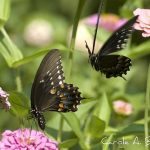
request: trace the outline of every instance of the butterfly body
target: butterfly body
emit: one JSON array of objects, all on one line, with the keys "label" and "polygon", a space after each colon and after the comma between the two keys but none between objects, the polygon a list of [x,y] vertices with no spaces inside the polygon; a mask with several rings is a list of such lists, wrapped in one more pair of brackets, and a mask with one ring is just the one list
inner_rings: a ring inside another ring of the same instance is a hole
[{"label": "butterfly body", "polygon": [[38,123],[41,129],[44,130],[45,128],[45,119],[43,115],[43,112],[40,111],[36,108],[32,108],[31,111],[32,116],[36,118],[37,118]]},{"label": "butterfly body", "polygon": [[37,72],[32,86],[31,95],[31,113],[34,118],[36,118],[41,129],[44,130],[45,128],[45,120],[43,114],[43,112],[48,111],[67,112],[72,111],[72,112],[77,111],[77,106],[83,98],[79,95],[81,94],[78,90],[78,88],[73,86],[73,84],[68,84],[64,82],[65,76],[64,78],[61,62],[61,57],[58,50],[51,50],[44,58],[40,65],[40,66]]},{"label": "butterfly body", "polygon": [[[125,56],[115,54],[111,54],[113,53],[122,50],[127,43],[128,40],[134,29],[133,30],[133,26],[136,21],[138,17],[139,16],[136,16],[132,18],[122,26],[113,33],[104,44],[97,54],[94,54],[94,50],[96,35],[96,33],[95,34],[92,51],[91,51],[86,42],[86,47],[88,50],[89,56],[89,60],[92,66],[96,71],[100,71],[102,73],[106,75],[106,78],[116,77],[120,76],[121,78],[123,74],[127,74],[127,70],[128,72],[130,69],[131,63],[131,59]],[[98,26],[98,22],[97,21],[96,32],[97,30]]]}]

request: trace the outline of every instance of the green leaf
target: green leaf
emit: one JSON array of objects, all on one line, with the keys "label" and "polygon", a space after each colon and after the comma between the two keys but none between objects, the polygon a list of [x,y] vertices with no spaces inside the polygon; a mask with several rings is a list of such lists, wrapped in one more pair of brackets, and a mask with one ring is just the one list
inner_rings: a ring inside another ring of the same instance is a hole
[{"label": "green leaf", "polygon": [[4,43],[0,42],[0,52],[6,61],[9,67],[10,65],[11,67],[12,62],[11,57],[7,50],[6,51],[6,47],[2,44]]},{"label": "green leaf", "polygon": [[29,102],[28,98],[27,98],[21,93],[13,91],[9,92],[10,96],[9,95],[9,100],[11,104],[11,108],[10,112],[16,116],[21,117],[23,117],[27,115],[29,111]]},{"label": "green leaf", "polygon": [[143,2],[141,1],[133,0],[131,4],[131,1],[129,0],[127,0],[121,8],[120,6],[120,11],[119,9],[121,16],[126,17],[131,17],[133,14],[133,10],[135,10],[137,8],[143,8],[143,4],[142,6]]},{"label": "green leaf", "polygon": [[83,138],[83,136],[82,132],[80,128],[80,124],[79,120],[75,114],[75,113],[70,112],[66,114],[62,114],[64,118],[72,129],[77,136],[77,137],[82,138]]},{"label": "green leaf", "polygon": [[68,124],[72,129],[73,131],[79,139],[79,142],[80,146],[84,149],[86,149],[86,147],[84,143],[83,134],[80,128],[80,122],[76,115],[74,114],[76,113],[69,112],[71,113],[63,114],[62,114],[64,118]]},{"label": "green leaf", "polygon": [[15,61],[16,61],[22,58],[23,57],[21,52],[15,44],[14,44],[5,30],[6,29],[3,29],[1,30],[2,34],[2,41],[7,48],[14,62]]},{"label": "green leaf", "polygon": [[[45,116],[47,119],[47,121],[46,126],[53,129],[58,130],[59,130],[60,126],[61,125],[57,122],[60,122],[61,116],[62,118],[61,114],[54,112],[50,112],[52,113],[46,113]],[[71,132],[72,130],[68,124],[68,123],[64,121],[63,126],[63,131],[65,132],[68,131],[66,132]]]},{"label": "green leaf", "polygon": [[59,148],[70,148],[76,144],[77,144],[78,140],[77,138],[73,138],[75,139],[70,139],[62,142],[59,144]]},{"label": "green leaf", "polygon": [[12,63],[20,59],[22,59],[22,57],[23,57],[21,52],[11,40],[8,35],[6,31],[3,29],[1,29],[0,36],[0,52],[5,59],[9,66],[10,67],[12,67]]},{"label": "green leaf", "polygon": [[[90,149],[93,150],[103,150],[102,147],[102,143],[100,142],[95,144],[94,144],[90,146]],[[100,139],[99,141],[101,141]]]},{"label": "green leaf", "polygon": [[128,126],[119,131],[116,135],[117,137],[128,136],[126,135],[131,135],[140,134],[138,133],[144,134],[144,125],[142,124],[132,124]]},{"label": "green leaf", "polygon": [[[107,138],[106,143],[110,143],[112,140],[114,135],[112,134]],[[109,148],[109,144],[103,144],[102,147],[103,145],[103,150],[108,150]],[[101,142],[100,141],[100,143],[101,143]]]},{"label": "green leaf", "polygon": [[105,91],[99,101],[99,103],[96,108],[94,115],[98,116],[101,120],[105,121],[105,122],[107,126],[110,120],[111,110],[110,105],[106,94]]},{"label": "green leaf", "polygon": [[[46,48],[48,49],[40,50],[39,50],[35,53],[29,56],[27,56],[21,59],[14,62],[13,62],[12,66],[15,68],[27,63],[28,63],[41,56],[45,54],[51,50],[53,49],[51,48]],[[61,45],[62,44],[58,44],[54,46],[58,48],[56,49],[59,49],[63,51],[67,51],[65,46]]]},{"label": "green leaf", "polygon": [[13,67],[17,67],[24,64],[28,63],[41,56],[47,53],[49,50],[41,50],[43,51],[39,51],[34,54],[30,55],[31,56],[24,57],[24,58],[14,62],[12,65]]},{"label": "green leaf", "polygon": [[1,0],[0,3],[0,30],[2,28],[5,23],[8,19],[10,10],[10,0]]},{"label": "green leaf", "polygon": [[82,103],[79,107],[79,109],[76,113],[77,117],[78,115],[80,119],[83,119],[84,115],[85,117],[88,112],[89,111],[94,107],[95,104],[96,106],[96,101],[95,100],[87,99],[83,101],[82,102]]},{"label": "green leaf", "polygon": [[105,128],[105,122],[97,117],[98,116],[92,116],[89,120],[87,124],[85,132],[87,133],[90,138],[92,137],[93,138],[97,138],[101,137],[104,132]]},{"label": "green leaf", "polygon": [[128,51],[127,56],[130,56],[128,57],[136,59],[147,55],[150,54],[150,48],[149,50],[150,45],[150,42],[148,41],[145,42],[141,44],[137,47],[137,45],[134,49],[133,47],[131,51]]}]

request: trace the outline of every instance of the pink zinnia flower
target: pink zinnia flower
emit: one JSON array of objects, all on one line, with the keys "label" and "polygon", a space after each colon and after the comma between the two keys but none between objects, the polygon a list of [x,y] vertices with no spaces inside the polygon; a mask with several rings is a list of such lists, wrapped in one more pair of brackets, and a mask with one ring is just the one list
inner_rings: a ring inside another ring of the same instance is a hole
[{"label": "pink zinnia flower", "polygon": [[[112,32],[119,28],[120,27],[127,21],[126,19],[122,19],[117,16],[118,15],[112,14],[104,14],[100,16],[100,19],[99,26],[107,30]],[[95,26],[96,24],[98,15],[96,14],[94,15],[93,15],[89,17],[85,20],[86,23],[90,25],[94,25]]]},{"label": "pink zinnia flower", "polygon": [[133,110],[133,108],[131,104],[127,102],[120,100],[115,101],[113,103],[113,107],[114,111],[118,114],[127,116],[132,114]]},{"label": "pink zinnia flower", "polygon": [[140,15],[139,16],[137,20],[137,23],[135,23],[134,28],[138,30],[142,30],[143,31],[142,36],[145,37],[150,37],[150,9],[141,9],[139,8],[137,9],[133,12],[135,16],[136,15]]},{"label": "pink zinnia flower", "polygon": [[9,94],[0,87],[0,103],[1,107],[5,109],[5,110],[9,110],[11,105],[9,101],[8,100]]},{"label": "pink zinnia flower", "polygon": [[0,142],[0,150],[58,150],[58,144],[57,142],[52,140],[48,138],[41,132],[33,130],[25,129],[18,129],[20,130],[13,131],[7,130],[2,134],[2,138]]}]

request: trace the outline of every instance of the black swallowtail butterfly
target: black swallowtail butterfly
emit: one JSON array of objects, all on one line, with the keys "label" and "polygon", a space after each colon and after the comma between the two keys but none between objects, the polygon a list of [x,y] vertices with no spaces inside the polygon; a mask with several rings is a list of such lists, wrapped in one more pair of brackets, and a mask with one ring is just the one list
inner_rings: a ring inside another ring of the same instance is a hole
[{"label": "black swallowtail butterfly", "polygon": [[125,56],[119,55],[107,55],[118,51],[119,51],[123,49],[134,29],[133,30],[133,26],[136,21],[138,17],[139,16],[136,16],[132,18],[118,29],[116,30],[104,44],[97,54],[94,54],[95,43],[96,39],[97,31],[99,22],[99,18],[102,6],[102,4],[101,2],[98,13],[99,15],[98,17],[96,26],[94,39],[93,43],[93,47],[92,52],[86,42],[86,47],[88,50],[89,56],[89,60],[93,68],[95,68],[96,71],[99,71],[105,74],[106,76],[106,78],[114,77],[118,77],[118,76],[122,77],[123,74],[127,74],[127,70],[128,71],[131,69],[129,68],[131,65],[131,59]]},{"label": "black swallowtail butterfly", "polygon": [[43,113],[43,112],[48,111],[68,112],[70,111],[74,112],[77,111],[77,106],[83,98],[79,95],[82,94],[78,91],[78,87],[74,87],[73,84],[68,84],[64,82],[65,77],[64,77],[63,73],[63,69],[61,63],[61,58],[60,54],[58,50],[54,49],[49,52],[48,53],[43,59],[36,74],[32,87],[31,94],[31,112],[32,116],[36,118],[38,122],[40,128],[43,130],[45,129],[45,119]]}]

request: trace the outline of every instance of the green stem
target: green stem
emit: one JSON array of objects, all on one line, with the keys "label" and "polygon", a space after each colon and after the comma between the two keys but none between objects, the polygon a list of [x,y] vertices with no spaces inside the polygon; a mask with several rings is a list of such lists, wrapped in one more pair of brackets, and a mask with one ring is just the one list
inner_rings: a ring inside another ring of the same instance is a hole
[{"label": "green stem", "polygon": [[16,83],[17,91],[20,92],[22,91],[22,84],[19,72],[17,69],[16,74]]},{"label": "green stem", "polygon": [[2,28],[1,31],[3,35],[4,36],[3,41],[8,51],[12,58],[13,59],[21,59],[22,58],[22,54],[15,44],[13,43],[8,34],[4,28]]},{"label": "green stem", "polygon": [[24,118],[20,118],[19,116],[19,120],[21,129],[25,128],[25,123]]},{"label": "green stem", "polygon": [[[74,20],[73,27],[72,35],[71,39],[70,48],[69,46],[70,52],[69,50],[68,65],[67,79],[69,82],[70,78],[72,69],[73,59],[73,51],[75,47],[75,42],[77,30],[79,21],[81,14],[85,1],[86,0],[79,0],[78,6]],[[60,143],[62,134],[63,127],[63,123],[64,121],[63,116],[61,116],[60,125],[58,133],[58,137],[57,139]]]},{"label": "green stem", "polygon": [[[107,140],[106,143],[110,143],[114,137],[114,134],[111,134]],[[103,144],[103,150],[109,150],[109,144]]]},{"label": "green stem", "polygon": [[78,6],[74,20],[73,28],[71,40],[69,49],[70,49],[69,53],[68,64],[69,65],[68,68],[69,66],[68,70],[68,74],[67,79],[70,80],[71,73],[72,69],[73,59],[73,51],[75,47],[75,43],[77,30],[80,18],[83,8],[84,4],[85,4],[85,0],[79,0]]},{"label": "green stem", "polygon": [[60,142],[62,141],[62,133],[64,120],[63,116],[61,115],[60,123],[59,127],[59,131],[57,137],[57,141]]},{"label": "green stem", "polygon": [[[145,129],[145,138],[148,138],[149,137],[148,124],[148,118],[149,114],[148,113],[150,105],[149,101],[150,99],[150,64],[149,64],[147,76],[147,84],[146,93],[145,108],[145,125],[144,123]],[[149,148],[147,145],[146,150],[149,150]]]}]

